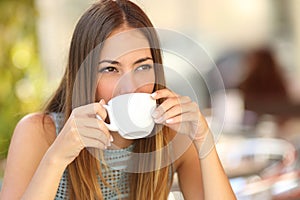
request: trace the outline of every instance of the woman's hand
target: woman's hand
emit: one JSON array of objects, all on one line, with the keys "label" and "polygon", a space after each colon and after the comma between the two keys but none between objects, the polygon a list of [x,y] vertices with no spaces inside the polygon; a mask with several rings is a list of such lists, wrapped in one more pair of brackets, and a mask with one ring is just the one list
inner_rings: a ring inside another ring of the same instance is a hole
[{"label": "woman's hand", "polygon": [[51,155],[50,158],[53,161],[58,162],[62,164],[67,165],[73,161],[79,154],[83,148],[88,147],[96,148],[101,149],[106,149],[110,144],[112,137],[109,132],[103,121],[99,120],[95,117],[97,113],[102,119],[106,119],[106,111],[103,107],[104,101],[103,99],[100,103],[94,103],[82,106],[74,109],[71,114],[69,118],[65,124],[63,128],[49,149],[47,153]]},{"label": "woman's hand", "polygon": [[207,123],[205,119],[201,113],[197,103],[193,102],[189,97],[185,96],[181,96],[167,89],[163,89],[155,92],[151,95],[155,100],[161,99],[165,99],[162,104],[158,106],[152,115],[156,123],[160,123],[165,125],[169,127],[179,133],[188,135],[192,140],[203,142],[208,134],[209,130]]},{"label": "woman's hand", "polygon": [[[203,183],[204,195],[204,199],[236,199],[232,190],[230,184],[219,159],[215,148],[214,148],[214,143],[213,136],[209,129],[206,121],[197,104],[188,97],[181,96],[167,89],[163,89],[157,91],[151,95],[154,99],[164,99],[163,103],[157,107],[153,114],[154,119],[156,123],[160,123],[173,129],[178,133],[188,135],[193,141],[198,151],[201,165],[201,182]],[[187,156],[182,164],[177,170],[185,197],[190,198],[197,198],[193,194],[200,191],[197,182],[197,172],[193,171],[194,167],[198,164],[194,161],[194,157]],[[215,191],[221,191],[216,193]]]}]

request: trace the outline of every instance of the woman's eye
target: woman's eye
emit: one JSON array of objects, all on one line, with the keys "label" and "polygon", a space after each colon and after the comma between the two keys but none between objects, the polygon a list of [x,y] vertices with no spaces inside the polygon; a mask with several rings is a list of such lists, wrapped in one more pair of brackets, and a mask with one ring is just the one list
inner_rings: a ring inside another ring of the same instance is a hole
[{"label": "woman's eye", "polygon": [[142,65],[136,68],[136,72],[137,71],[149,70],[153,67],[152,66],[148,64],[143,64],[145,65]]},{"label": "woman's eye", "polygon": [[110,67],[106,67],[99,69],[100,74],[101,73],[106,73],[117,72],[117,69],[115,67],[109,66]]}]

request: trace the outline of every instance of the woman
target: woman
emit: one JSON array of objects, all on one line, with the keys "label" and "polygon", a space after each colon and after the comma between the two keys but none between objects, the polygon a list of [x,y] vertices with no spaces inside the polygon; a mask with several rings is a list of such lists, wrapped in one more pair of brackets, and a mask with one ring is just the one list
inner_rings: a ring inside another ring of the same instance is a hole
[{"label": "woman", "polygon": [[[113,1],[106,0],[96,3],[84,13],[76,26],[71,43],[68,65],[60,86],[42,113],[28,115],[19,122],[16,128],[11,142],[1,197],[1,199],[112,199],[167,199],[171,186],[174,172],[178,173],[181,188],[185,199],[235,199],[227,178],[219,161],[216,151],[214,147],[208,152],[203,150],[213,144],[207,124],[200,112],[198,106],[187,97],[183,97],[165,88],[161,54],[156,34],[150,21],[142,10],[130,1],[122,0]],[[152,137],[135,140],[128,140],[123,138],[117,133],[109,131],[101,120],[96,119],[96,114],[107,121],[107,115],[103,105],[112,98],[119,95],[134,92],[140,92],[149,93],[159,104],[153,115],[155,121],[158,125],[154,129],[155,133]],[[121,169],[110,168],[111,163],[117,161],[118,156],[130,162],[130,152],[139,153],[156,152],[153,159],[140,159],[138,164],[141,168],[156,161],[155,168],[149,171],[126,171],[126,165]],[[181,149],[183,141],[191,141],[190,137],[194,140],[177,159],[165,166],[161,165],[157,160],[167,153],[167,158]],[[171,143],[173,147],[163,152],[159,150]],[[176,142],[172,142],[173,138],[182,138]]]}]

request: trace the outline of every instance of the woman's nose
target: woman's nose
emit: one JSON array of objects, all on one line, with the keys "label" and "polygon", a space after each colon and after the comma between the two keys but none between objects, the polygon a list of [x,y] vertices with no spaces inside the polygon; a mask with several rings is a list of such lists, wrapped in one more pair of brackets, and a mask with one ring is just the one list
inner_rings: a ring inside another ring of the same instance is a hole
[{"label": "woman's nose", "polygon": [[129,72],[125,74],[119,79],[117,87],[118,89],[119,94],[122,94],[131,93],[135,92],[138,88],[139,87],[132,72]]}]

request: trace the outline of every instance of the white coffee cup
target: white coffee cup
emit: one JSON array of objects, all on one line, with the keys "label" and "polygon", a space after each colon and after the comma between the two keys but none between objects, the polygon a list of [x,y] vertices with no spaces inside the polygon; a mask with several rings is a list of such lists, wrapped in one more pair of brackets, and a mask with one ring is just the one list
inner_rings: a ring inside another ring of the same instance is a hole
[{"label": "white coffee cup", "polygon": [[[151,98],[150,94],[146,93],[130,93],[117,96],[111,99],[104,107],[107,111],[110,120],[110,124],[104,122],[108,129],[112,131],[117,131],[123,138],[130,139],[134,139],[143,138],[151,134],[155,123],[152,117],[152,113],[156,107],[156,101]],[[100,116],[96,115],[98,119],[102,120]]]}]

